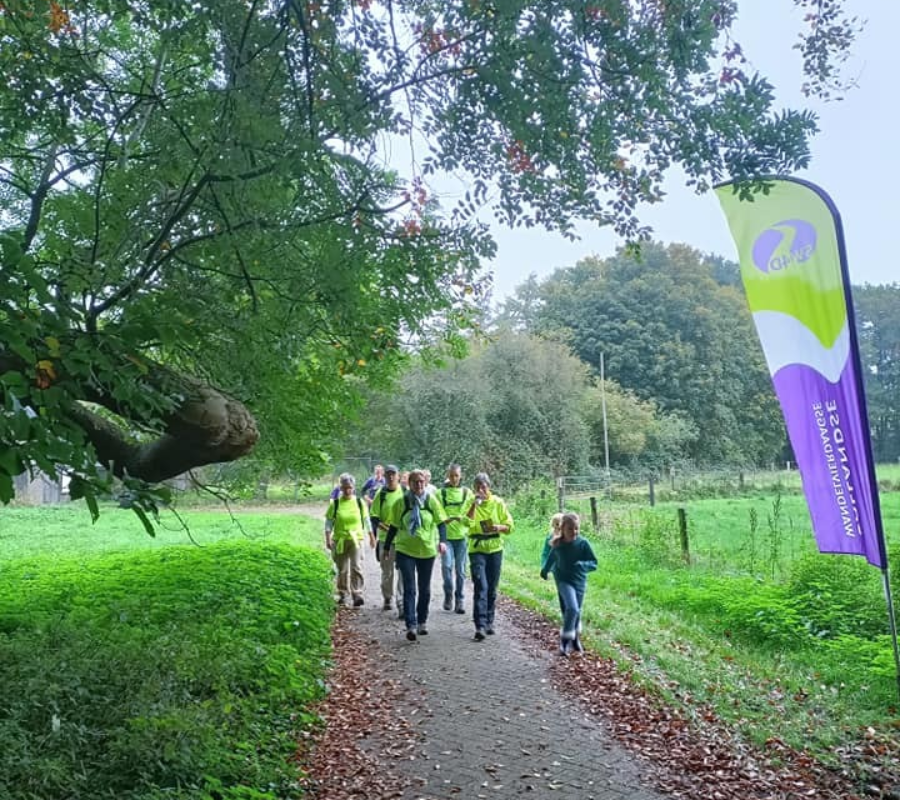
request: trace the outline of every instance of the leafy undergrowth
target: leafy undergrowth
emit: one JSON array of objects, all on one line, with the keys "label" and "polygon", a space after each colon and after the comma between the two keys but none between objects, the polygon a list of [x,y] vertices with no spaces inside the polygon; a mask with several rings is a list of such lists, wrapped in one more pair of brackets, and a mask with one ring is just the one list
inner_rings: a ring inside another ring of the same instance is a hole
[{"label": "leafy undergrowth", "polygon": [[330,656],[329,626],[333,617],[331,565],[321,552],[290,546],[237,542],[203,548],[179,547],[86,559],[34,559],[4,563],[0,597],[0,794],[5,800],[163,800],[271,800],[298,796],[299,774],[289,760],[300,736],[318,723],[312,707],[323,695]]}]

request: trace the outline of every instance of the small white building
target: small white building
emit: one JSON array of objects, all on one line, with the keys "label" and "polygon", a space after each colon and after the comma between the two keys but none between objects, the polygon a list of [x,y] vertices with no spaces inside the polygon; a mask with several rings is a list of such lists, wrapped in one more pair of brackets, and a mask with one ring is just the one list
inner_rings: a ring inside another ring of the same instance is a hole
[{"label": "small white building", "polygon": [[53,479],[41,472],[36,472],[33,478],[27,471],[14,477],[15,501],[19,504],[33,506],[64,503],[69,501],[68,480],[65,476],[59,480]]}]

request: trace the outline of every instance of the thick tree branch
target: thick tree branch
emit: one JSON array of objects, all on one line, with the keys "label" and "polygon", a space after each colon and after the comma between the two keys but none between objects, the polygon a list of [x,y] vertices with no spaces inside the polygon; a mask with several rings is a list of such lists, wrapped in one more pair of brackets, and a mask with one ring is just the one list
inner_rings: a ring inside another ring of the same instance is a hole
[{"label": "thick tree branch", "polygon": [[[178,380],[188,390],[184,400],[176,410],[164,417],[165,430],[157,439],[147,442],[136,441],[122,428],[77,402],[69,409],[72,420],[85,431],[100,460],[119,477],[129,476],[153,483],[168,479],[202,465],[235,460],[247,454],[260,438],[254,418],[242,403],[195,379],[179,376]],[[117,405],[112,399],[97,395],[92,399],[111,408]]]}]

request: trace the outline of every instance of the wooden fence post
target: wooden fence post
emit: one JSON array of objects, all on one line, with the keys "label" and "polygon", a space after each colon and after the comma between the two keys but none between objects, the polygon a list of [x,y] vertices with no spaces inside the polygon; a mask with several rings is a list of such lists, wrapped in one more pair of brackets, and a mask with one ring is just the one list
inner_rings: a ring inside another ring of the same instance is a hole
[{"label": "wooden fence post", "polygon": [[654,476],[651,474],[649,477],[649,503],[651,507],[655,507],[655,483]]},{"label": "wooden fence post", "polygon": [[592,496],[589,498],[591,513],[592,524],[594,532],[597,532],[599,529],[599,517],[598,512],[597,501],[596,497]]},{"label": "wooden fence post", "polygon": [[563,484],[561,479],[558,484],[558,510],[561,514],[564,510],[565,504],[565,493]]},{"label": "wooden fence post", "polygon": [[682,506],[677,509],[682,556],[685,563],[690,564],[690,558],[688,532],[686,512]]}]

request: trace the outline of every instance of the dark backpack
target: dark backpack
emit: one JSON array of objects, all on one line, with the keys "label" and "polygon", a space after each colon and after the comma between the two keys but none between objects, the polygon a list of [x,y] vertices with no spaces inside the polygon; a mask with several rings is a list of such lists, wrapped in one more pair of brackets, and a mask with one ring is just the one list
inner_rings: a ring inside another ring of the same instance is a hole
[{"label": "dark backpack", "polygon": [[[466,487],[462,487],[462,499],[458,502],[450,503],[451,506],[463,506],[465,503],[469,495],[469,491]],[[446,498],[446,494],[448,487],[445,486],[440,489],[442,505],[446,511],[448,504]]]},{"label": "dark backpack", "polygon": [[[360,514],[360,521],[364,530],[368,530],[369,526],[367,523],[368,517],[364,509],[362,500],[359,496],[355,496]],[[336,520],[337,509],[340,498],[340,496],[332,500],[327,517],[333,521]]]}]

